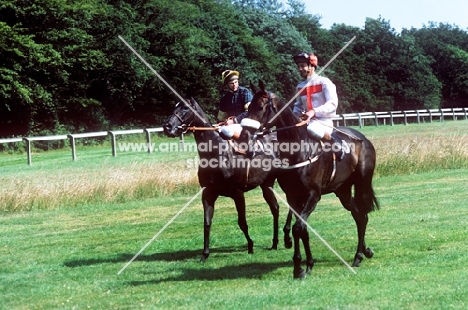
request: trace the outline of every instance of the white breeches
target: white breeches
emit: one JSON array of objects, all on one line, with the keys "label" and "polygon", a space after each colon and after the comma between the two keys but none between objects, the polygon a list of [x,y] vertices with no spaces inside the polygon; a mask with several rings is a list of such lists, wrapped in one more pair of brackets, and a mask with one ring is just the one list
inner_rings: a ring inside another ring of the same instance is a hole
[{"label": "white breeches", "polygon": [[239,124],[232,124],[230,125],[222,126],[221,131],[224,135],[230,138],[235,137],[233,138],[237,138],[239,137],[242,130],[242,126]]},{"label": "white breeches", "polygon": [[324,137],[325,133],[327,133],[331,134],[333,130],[333,121],[330,119],[311,119],[307,127],[309,133],[314,137],[321,139]]}]

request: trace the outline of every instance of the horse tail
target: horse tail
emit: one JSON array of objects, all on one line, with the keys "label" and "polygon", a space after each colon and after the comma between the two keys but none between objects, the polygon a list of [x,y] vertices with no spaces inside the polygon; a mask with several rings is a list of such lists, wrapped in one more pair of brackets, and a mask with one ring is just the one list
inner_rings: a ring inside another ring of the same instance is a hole
[{"label": "horse tail", "polygon": [[361,152],[360,157],[362,159],[358,164],[358,169],[360,175],[354,185],[355,189],[355,196],[357,207],[360,211],[367,213],[381,209],[380,208],[380,204],[375,194],[372,184],[372,180],[375,167],[376,157],[375,150],[372,144],[366,138],[364,141],[364,148]]},{"label": "horse tail", "polygon": [[376,196],[372,186],[372,182],[366,182],[366,184],[363,183],[355,184],[355,195],[356,205],[358,209],[366,214],[380,209],[380,204]]}]

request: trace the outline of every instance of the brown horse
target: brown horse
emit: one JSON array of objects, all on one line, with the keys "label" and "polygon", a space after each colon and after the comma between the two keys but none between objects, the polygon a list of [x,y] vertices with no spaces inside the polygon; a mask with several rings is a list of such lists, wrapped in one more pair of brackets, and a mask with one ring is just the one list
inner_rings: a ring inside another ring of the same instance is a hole
[{"label": "brown horse", "polygon": [[[238,214],[238,224],[248,242],[248,253],[253,253],[253,242],[249,235],[245,212],[246,210],[244,192],[248,191],[260,186],[262,190],[264,198],[268,204],[273,217],[273,232],[272,249],[277,249],[278,239],[278,228],[279,206],[275,196],[269,188],[273,186],[276,179],[277,168],[264,165],[275,158],[273,154],[265,152],[255,157],[256,163],[240,152],[236,152],[230,143],[222,138],[219,133],[207,120],[206,116],[195,99],[191,98],[177,104],[172,114],[163,126],[165,134],[172,137],[179,136],[188,130],[192,130],[198,147],[199,160],[198,175],[200,186],[205,188],[202,194],[202,200],[204,211],[204,248],[201,259],[202,263],[209,257],[209,241],[215,202],[219,196],[229,197],[234,200]],[[292,247],[292,241],[286,226],[284,239],[286,247]]]},{"label": "brown horse", "polygon": [[[286,195],[288,203],[305,222],[297,218],[293,228],[294,252],[293,258],[294,266],[293,278],[302,278],[311,271],[314,264],[309,243],[309,235],[305,223],[323,194],[335,193],[344,207],[350,212],[357,226],[358,241],[357,248],[352,267],[358,267],[365,256],[370,259],[373,255],[373,251],[365,245],[365,236],[369,212],[380,208],[372,186],[372,180],[376,162],[376,152],[371,142],[362,134],[354,129],[343,127],[336,128],[332,136],[337,140],[348,146],[349,150],[340,162],[336,160],[334,152],[330,151],[333,147],[324,142],[314,140],[307,132],[307,127],[298,125],[299,121],[285,102],[273,93],[267,91],[261,81],[257,92],[255,86],[251,85],[254,95],[248,111],[249,126],[244,126],[241,138],[252,140],[275,127],[279,143],[280,159],[287,160],[289,166],[282,169],[278,175],[278,183]],[[302,240],[306,256],[306,272],[301,267],[301,259],[300,240]],[[354,198],[351,192],[354,185]]]}]

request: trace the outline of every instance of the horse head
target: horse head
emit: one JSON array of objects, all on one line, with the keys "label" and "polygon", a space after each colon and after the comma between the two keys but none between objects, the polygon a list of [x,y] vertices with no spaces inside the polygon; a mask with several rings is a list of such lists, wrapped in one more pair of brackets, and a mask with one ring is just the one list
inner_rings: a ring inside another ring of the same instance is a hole
[{"label": "horse head", "polygon": [[266,128],[270,128],[275,125],[273,117],[278,112],[277,101],[278,97],[273,93],[268,91],[262,81],[259,81],[259,89],[257,89],[251,82],[250,86],[254,95],[249,106],[247,117],[247,119],[258,122],[259,127]]},{"label": "horse head", "polygon": [[175,108],[170,116],[163,126],[164,132],[167,136],[172,137],[180,136],[181,134],[185,133],[190,126],[201,126],[209,124],[204,113],[196,101],[192,97],[176,104]]},{"label": "horse head", "polygon": [[[271,128],[276,126],[278,128],[287,126],[288,122],[296,123],[296,120],[291,109],[287,108],[284,101],[274,93],[267,90],[263,82],[259,80],[259,90],[251,83],[250,86],[254,95],[250,105],[249,105],[247,117],[242,120],[241,125],[243,128],[240,140],[245,141],[249,141],[249,143],[253,143],[258,135],[262,135],[271,132]],[[289,120],[288,115],[292,116],[292,120]]]}]

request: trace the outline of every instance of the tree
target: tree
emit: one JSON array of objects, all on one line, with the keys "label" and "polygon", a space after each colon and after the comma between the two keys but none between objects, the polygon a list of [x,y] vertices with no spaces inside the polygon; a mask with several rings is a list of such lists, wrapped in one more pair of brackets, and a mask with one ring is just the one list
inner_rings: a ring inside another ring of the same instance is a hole
[{"label": "tree", "polygon": [[431,65],[432,71],[437,77],[442,84],[442,102],[441,107],[468,107],[467,67],[468,56],[468,33],[459,29],[458,27],[440,23],[441,24],[430,23],[429,27],[425,27],[419,30],[413,29],[409,32],[416,38],[416,42],[422,47],[424,54],[432,59]]}]

